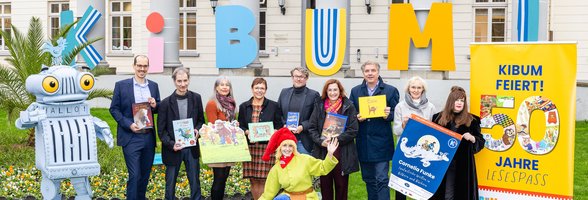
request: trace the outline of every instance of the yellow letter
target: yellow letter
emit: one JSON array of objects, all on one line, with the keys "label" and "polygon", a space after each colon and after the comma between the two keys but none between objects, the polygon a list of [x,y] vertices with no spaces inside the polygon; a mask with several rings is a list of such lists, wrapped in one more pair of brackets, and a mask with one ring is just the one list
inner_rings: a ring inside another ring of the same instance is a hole
[{"label": "yellow letter", "polygon": [[428,16],[423,32],[420,30],[412,4],[391,4],[390,9],[389,32],[388,55],[388,69],[395,70],[408,70],[408,65],[410,44],[411,38],[416,48],[427,48],[430,40],[432,47],[432,61],[431,70],[455,70],[455,63],[453,43],[452,6],[450,3],[433,3]]}]

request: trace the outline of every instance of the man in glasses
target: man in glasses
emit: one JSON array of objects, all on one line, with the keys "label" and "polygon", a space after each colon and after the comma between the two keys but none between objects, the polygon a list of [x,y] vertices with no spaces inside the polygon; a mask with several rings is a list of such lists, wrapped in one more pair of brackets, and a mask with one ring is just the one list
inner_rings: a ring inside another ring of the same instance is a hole
[{"label": "man in glasses", "polygon": [[310,155],[313,147],[313,142],[308,132],[309,120],[313,110],[314,103],[320,100],[320,96],[318,92],[307,87],[306,85],[309,75],[308,69],[301,67],[296,67],[290,71],[293,83],[293,87],[285,88],[282,90],[279,96],[278,103],[280,105],[283,115],[283,120],[288,120],[288,112],[294,113],[298,113],[298,127],[291,129],[298,141],[297,148],[298,152]]},{"label": "man in glasses", "polygon": [[149,66],[149,60],[147,56],[139,55],[134,58],[133,67],[135,73],[132,78],[127,79],[116,82],[113,96],[110,108],[110,112],[117,123],[117,145],[122,147],[125,160],[128,172],[127,188],[126,199],[145,199],[148,182],[154,157],[156,142],[155,130],[153,126],[144,128],[138,125],[133,118],[134,114],[137,109],[133,109],[133,105],[144,104],[146,108],[151,110],[150,118],[153,119],[153,113],[157,113],[157,105],[160,101],[160,97],[157,83],[146,79]]}]

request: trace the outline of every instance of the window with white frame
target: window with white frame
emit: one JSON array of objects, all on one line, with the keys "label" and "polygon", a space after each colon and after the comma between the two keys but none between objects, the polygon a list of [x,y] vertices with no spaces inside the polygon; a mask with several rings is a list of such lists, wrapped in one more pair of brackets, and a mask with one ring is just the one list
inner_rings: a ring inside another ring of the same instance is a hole
[{"label": "window with white frame", "polygon": [[49,31],[50,35],[48,36],[52,37],[56,36],[59,34],[60,26],[61,26],[60,19],[60,12],[69,10],[69,3],[67,2],[60,1],[56,1],[54,2],[49,2],[49,13],[48,17],[49,17],[48,21],[49,25]]},{"label": "window with white frame", "polygon": [[111,50],[114,52],[128,51],[132,50],[132,18],[131,14],[132,10],[132,5],[131,1],[115,0],[110,2],[110,10],[111,20],[110,24],[111,32]]},{"label": "window with white frame", "polygon": [[183,51],[193,51],[197,49],[197,43],[196,39],[197,31],[197,24],[196,15],[197,9],[196,4],[196,0],[179,0],[179,49]]},{"label": "window with white frame", "polygon": [[267,0],[260,0],[260,6],[259,25],[259,50],[261,51],[265,51],[266,49],[266,20],[267,4]]},{"label": "window with white frame", "polygon": [[506,39],[506,13],[508,4],[507,4],[506,0],[475,0],[474,6],[474,42],[504,42]]},{"label": "window with white frame", "polygon": [[[1,30],[5,31],[9,34],[11,34],[11,4],[9,3],[0,3],[0,25]],[[4,41],[2,37],[0,37],[0,50],[8,50],[6,49]]]}]

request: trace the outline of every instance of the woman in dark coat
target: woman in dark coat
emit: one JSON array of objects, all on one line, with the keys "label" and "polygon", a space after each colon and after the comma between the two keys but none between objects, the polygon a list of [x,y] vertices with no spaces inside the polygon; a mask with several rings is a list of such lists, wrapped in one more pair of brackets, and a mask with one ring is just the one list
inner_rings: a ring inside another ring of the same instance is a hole
[{"label": "woman in dark coat", "polygon": [[[256,78],[253,81],[251,86],[253,97],[239,106],[239,114],[238,119],[241,129],[245,131],[247,136],[251,133],[248,126],[249,123],[268,122],[273,122],[274,129],[278,129],[283,126],[281,110],[276,102],[268,99],[265,96],[267,89],[267,83],[265,79],[261,78]],[[250,162],[243,162],[243,178],[249,178],[251,185],[251,192],[254,199],[259,199],[264,191],[264,187],[267,176],[270,170],[275,163],[274,159],[267,161],[263,161],[262,157],[267,147],[267,142],[259,142],[253,143],[249,141],[249,137],[247,137],[249,145],[249,148],[252,159]],[[274,130],[270,130],[273,134]]]},{"label": "woman in dark coat", "polygon": [[[323,136],[322,134],[326,117],[328,113],[335,113],[341,115],[347,116],[347,121],[343,133],[336,137],[340,144],[339,148],[334,152],[334,156],[340,161],[329,174],[320,177],[321,194],[323,200],[333,200],[331,199],[343,200],[347,200],[349,174],[354,172],[359,171],[359,166],[355,141],[357,135],[358,129],[357,112],[351,101],[346,97],[344,89],[341,83],[335,79],[330,79],[325,84],[322,91],[321,101],[315,103],[314,109],[310,119],[310,123],[309,132],[315,144],[312,154],[316,159],[324,159],[327,154],[327,146],[332,138]],[[334,125],[332,128],[337,129]]]},{"label": "woman in dark coat", "polygon": [[485,140],[481,134],[480,125],[480,118],[468,112],[467,99],[466,93],[464,89],[457,86],[453,86],[447,99],[446,104],[442,112],[433,115],[432,121],[463,136],[462,140],[439,188],[431,199],[444,199],[449,200],[453,199],[474,200],[478,200],[478,189],[476,169],[474,154],[482,150],[484,147]]}]

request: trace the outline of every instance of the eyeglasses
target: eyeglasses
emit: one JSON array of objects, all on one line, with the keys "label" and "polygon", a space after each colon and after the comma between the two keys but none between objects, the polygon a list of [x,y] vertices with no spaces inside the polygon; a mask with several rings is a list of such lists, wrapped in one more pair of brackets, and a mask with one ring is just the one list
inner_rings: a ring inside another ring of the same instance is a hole
[{"label": "eyeglasses", "polygon": [[297,79],[302,80],[306,78],[307,77],[303,75],[299,76],[296,75],[291,77],[294,79]]},{"label": "eyeglasses", "polygon": [[150,66],[148,65],[140,65],[139,64],[135,65],[136,67],[141,68],[147,68]]}]

